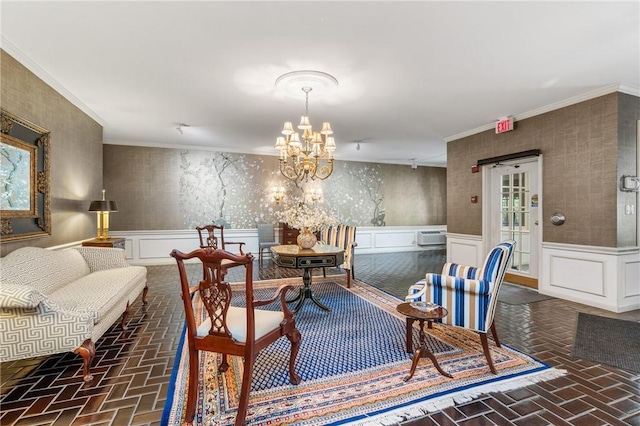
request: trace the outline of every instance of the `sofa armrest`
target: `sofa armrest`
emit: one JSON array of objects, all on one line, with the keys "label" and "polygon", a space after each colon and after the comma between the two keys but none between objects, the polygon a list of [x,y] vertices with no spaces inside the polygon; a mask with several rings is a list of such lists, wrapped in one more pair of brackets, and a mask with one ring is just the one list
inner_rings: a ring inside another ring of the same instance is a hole
[{"label": "sofa armrest", "polygon": [[0,289],[0,308],[33,308],[39,305],[46,297],[40,291],[33,287],[28,285],[3,283]]},{"label": "sofa armrest", "polygon": [[0,308],[0,362],[29,358],[36,356],[42,356],[76,350],[86,340],[92,338],[93,320],[89,314],[75,312],[51,310],[44,302],[33,308]]},{"label": "sofa armrest", "polygon": [[77,247],[76,250],[79,251],[89,266],[90,272],[94,272],[102,270],[128,267],[131,266],[125,259],[125,250],[117,248],[85,247]]}]

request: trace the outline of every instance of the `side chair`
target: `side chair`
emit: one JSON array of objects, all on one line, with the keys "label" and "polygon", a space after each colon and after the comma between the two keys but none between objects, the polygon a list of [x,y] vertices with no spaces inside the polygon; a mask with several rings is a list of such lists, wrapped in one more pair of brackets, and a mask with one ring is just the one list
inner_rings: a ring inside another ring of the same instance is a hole
[{"label": "side chair", "polygon": [[441,274],[427,273],[425,280],[420,281],[410,287],[405,300],[409,302],[418,301],[433,302],[446,308],[449,312],[448,316],[442,319],[442,323],[477,331],[480,337],[484,353],[490,369],[493,374],[497,373],[490,354],[487,336],[487,331],[491,331],[496,346],[501,347],[494,322],[495,311],[498,293],[504,278],[505,273],[512,259],[516,242],[512,240],[506,240],[493,247],[486,257],[483,266],[479,268],[453,263],[445,263]]},{"label": "side chair", "polygon": [[280,243],[277,242],[275,236],[275,230],[273,224],[268,224],[262,223],[257,225],[258,238],[259,250],[259,262],[261,265],[263,258],[263,251],[268,250],[272,247],[279,245]]},{"label": "side chair", "polygon": [[[344,250],[344,263],[338,266],[346,271],[347,281],[347,288],[350,288],[351,278],[355,279],[354,262],[354,250],[357,245],[355,240],[356,230],[355,226],[339,225],[334,227],[325,228],[321,230],[320,240],[322,244],[330,245],[338,247]],[[323,266],[323,276],[326,277],[326,270]]]},{"label": "side chair", "polygon": [[[235,254],[244,255],[243,248],[245,244],[244,242],[225,241],[224,236],[224,227],[212,224],[201,226],[194,228],[198,231],[200,246],[200,248],[207,248],[220,249],[231,252]],[[240,265],[235,263],[230,260],[226,260],[224,263],[223,275],[226,274],[227,269]]]},{"label": "side chair", "polygon": [[[213,352],[222,354],[222,360],[218,368],[219,372],[225,372],[228,368],[228,355],[242,356],[245,360],[237,414],[235,421],[236,426],[244,425],[248,406],[254,363],[259,352],[282,336],[286,336],[291,343],[289,362],[289,383],[296,385],[300,383],[301,379],[294,369],[296,358],[300,347],[301,335],[296,326],[294,316],[287,306],[285,296],[290,286],[282,285],[270,299],[258,300],[254,298],[252,275],[253,256],[249,254],[245,255],[235,255],[226,251],[207,247],[186,254],[174,249],[170,255],[176,259],[180,277],[181,293],[185,311],[189,352],[189,369],[186,417],[186,422],[191,425],[194,420],[200,379],[199,364],[199,351]],[[234,290],[229,283],[223,281],[223,262],[226,260],[246,266],[245,286],[235,291],[245,291],[244,296],[237,296],[245,299],[247,308],[231,306]],[[193,286],[190,285],[184,261],[197,258],[202,262],[205,272],[203,280]],[[257,309],[279,300],[281,309],[276,311]],[[203,304],[204,310],[193,309],[199,304]],[[195,314],[203,311],[202,315]]]}]

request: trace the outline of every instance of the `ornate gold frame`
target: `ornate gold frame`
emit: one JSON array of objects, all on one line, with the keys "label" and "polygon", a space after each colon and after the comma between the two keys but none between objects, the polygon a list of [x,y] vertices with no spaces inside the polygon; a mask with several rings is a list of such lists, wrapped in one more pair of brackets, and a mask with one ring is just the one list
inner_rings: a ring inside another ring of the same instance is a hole
[{"label": "ornate gold frame", "polygon": [[[12,148],[27,151],[29,155],[29,183],[22,188],[17,188],[20,192],[29,189],[29,207],[24,209],[10,209],[0,210],[0,242],[14,241],[47,236],[51,234],[50,151],[50,132],[45,129],[0,108],[0,142]],[[2,191],[4,196],[6,191],[3,183]]]}]

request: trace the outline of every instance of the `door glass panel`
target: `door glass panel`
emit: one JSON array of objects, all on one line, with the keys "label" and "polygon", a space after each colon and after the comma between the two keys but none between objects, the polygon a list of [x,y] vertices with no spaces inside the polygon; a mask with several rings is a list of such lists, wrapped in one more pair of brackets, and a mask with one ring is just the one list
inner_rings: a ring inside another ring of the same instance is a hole
[{"label": "door glass panel", "polygon": [[530,197],[529,172],[503,174],[501,177],[502,186],[501,193],[501,235],[503,239],[509,238],[516,241],[516,245],[513,256],[513,261],[511,269],[523,272],[529,272],[530,268],[530,216]]}]

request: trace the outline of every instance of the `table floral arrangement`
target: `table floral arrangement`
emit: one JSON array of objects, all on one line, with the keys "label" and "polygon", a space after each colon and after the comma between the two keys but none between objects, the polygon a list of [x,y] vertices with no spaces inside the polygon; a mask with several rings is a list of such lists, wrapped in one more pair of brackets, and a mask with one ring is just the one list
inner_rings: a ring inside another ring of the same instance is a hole
[{"label": "table floral arrangement", "polygon": [[339,223],[334,213],[328,210],[320,203],[306,202],[300,199],[293,199],[288,205],[278,216],[279,220],[285,223],[290,227],[300,231],[297,242],[301,248],[312,248],[317,242],[317,238],[314,234],[326,227],[338,225]]}]

